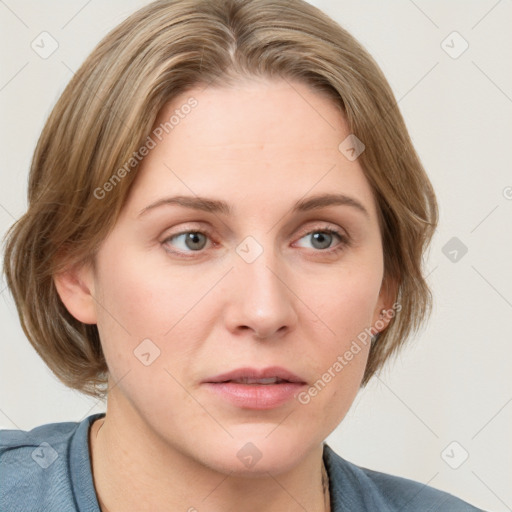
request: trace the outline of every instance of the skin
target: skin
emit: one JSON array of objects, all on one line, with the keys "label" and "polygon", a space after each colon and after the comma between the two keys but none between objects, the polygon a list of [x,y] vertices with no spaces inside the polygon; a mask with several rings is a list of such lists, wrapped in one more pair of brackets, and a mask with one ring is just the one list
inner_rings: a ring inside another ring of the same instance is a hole
[{"label": "skin", "polygon": [[[209,392],[200,382],[205,378],[245,366],[260,368],[277,365],[285,367],[313,385],[363,330],[375,324],[382,309],[391,307],[394,299],[385,295],[382,243],[373,193],[357,160],[350,162],[337,148],[350,133],[339,109],[327,98],[302,83],[279,80],[244,80],[235,89],[195,87],[166,106],[155,126],[164,121],[192,95],[199,103],[144,159],[119,220],[99,250],[94,268],[83,266],[55,277],[57,289],[68,310],[82,322],[97,324],[111,376],[106,419],[94,422],[90,434],[94,483],[104,511],[209,510],[323,511],[325,506],[321,480],[322,442],[344,418],[360,387],[369,351],[368,344],[306,406],[295,399],[271,410],[242,409]],[[230,215],[195,210],[176,205],[164,205],[138,214],[157,200],[175,195],[200,196],[227,201],[234,212]],[[339,192],[359,202],[367,212],[350,205],[333,205],[306,212],[291,212],[295,202],[318,194]],[[246,262],[235,250],[248,235],[254,238],[264,251],[253,263]],[[149,337],[161,353],[148,367],[133,354],[137,346]],[[236,453],[248,442],[254,443],[262,457],[251,469],[243,466]],[[177,233],[198,231],[206,234],[195,253]],[[325,234],[325,228],[337,229],[345,240]],[[312,235],[324,232],[323,250]]]}]

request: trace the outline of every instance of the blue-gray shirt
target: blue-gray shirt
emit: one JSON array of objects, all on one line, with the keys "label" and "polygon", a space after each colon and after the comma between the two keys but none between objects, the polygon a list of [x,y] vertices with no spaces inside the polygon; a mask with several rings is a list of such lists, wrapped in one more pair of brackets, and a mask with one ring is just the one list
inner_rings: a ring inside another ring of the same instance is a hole
[{"label": "blue-gray shirt", "polygon": [[[103,417],[104,412],[90,416],[80,422],[65,422],[42,425],[29,431],[0,430],[0,511],[5,512],[100,512],[92,477],[88,438],[89,427],[96,418]],[[482,511],[449,494],[417,482],[356,466],[337,455],[325,443],[323,455],[329,477],[332,512],[407,512],[411,511],[432,512],[477,512]]]}]

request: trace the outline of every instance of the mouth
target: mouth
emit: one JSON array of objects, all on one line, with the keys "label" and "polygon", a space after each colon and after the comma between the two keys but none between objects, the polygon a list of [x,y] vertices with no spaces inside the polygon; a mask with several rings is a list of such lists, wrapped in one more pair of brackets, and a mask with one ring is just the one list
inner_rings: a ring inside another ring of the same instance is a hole
[{"label": "mouth", "polygon": [[252,385],[258,384],[259,385],[265,385],[280,384],[284,382],[290,382],[290,381],[276,377],[265,378],[259,379],[247,377],[242,377],[242,378],[223,381],[221,382],[230,382],[239,384]]},{"label": "mouth", "polygon": [[239,408],[260,410],[280,407],[292,399],[306,384],[305,380],[288,370],[280,367],[269,367],[264,369],[242,368],[205,379],[202,383],[207,389],[223,400]]},{"label": "mouth", "polygon": [[239,368],[232,371],[207,378],[202,382],[211,383],[217,383],[234,382],[240,384],[247,384],[252,385],[257,384],[266,385],[279,384],[284,382],[293,383],[299,383],[306,384],[305,380],[292,372],[284,368],[275,366],[258,369],[249,367]]}]

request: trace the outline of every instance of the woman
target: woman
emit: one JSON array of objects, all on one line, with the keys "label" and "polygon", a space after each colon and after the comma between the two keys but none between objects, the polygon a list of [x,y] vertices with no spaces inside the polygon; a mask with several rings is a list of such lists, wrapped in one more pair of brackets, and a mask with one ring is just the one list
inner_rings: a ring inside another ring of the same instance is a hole
[{"label": "woman", "polygon": [[28,213],[9,231],[4,266],[26,335],[53,372],[69,387],[107,399],[107,411],[76,423],[47,424],[28,432],[2,432],[2,510],[156,511],[175,510],[316,511],[409,510],[476,511],[474,507],[450,495],[415,482],[358,467],[333,452],[323,441],[344,418],[358,391],[404,343],[429,312],[430,297],[420,264],[437,222],[436,198],[411,142],[389,86],[373,59],[345,30],[306,2],[282,0],[169,0],[152,3],[127,19],[100,43],[73,78],[56,105],[40,137],[31,166]]}]

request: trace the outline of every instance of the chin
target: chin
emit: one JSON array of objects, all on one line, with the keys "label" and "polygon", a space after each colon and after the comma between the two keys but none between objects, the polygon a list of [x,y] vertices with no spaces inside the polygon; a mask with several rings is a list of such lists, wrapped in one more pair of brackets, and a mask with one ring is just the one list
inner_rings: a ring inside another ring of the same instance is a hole
[{"label": "chin", "polygon": [[267,425],[263,428],[256,428],[251,424],[250,428],[243,428],[244,434],[238,429],[229,429],[234,437],[230,438],[227,434],[223,440],[218,439],[209,443],[209,449],[199,454],[199,458],[203,464],[218,472],[252,478],[267,476],[269,472],[274,475],[289,471],[298,464],[313,449],[321,447],[321,440],[311,439],[309,443],[299,431],[292,433],[288,429],[278,434],[277,430],[269,434],[273,430]]}]

